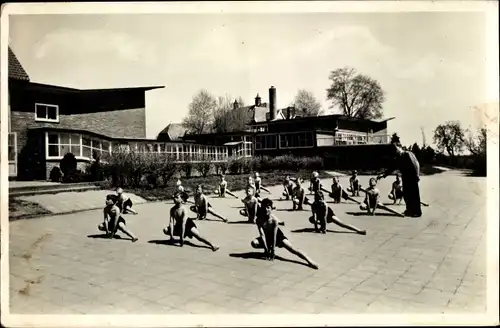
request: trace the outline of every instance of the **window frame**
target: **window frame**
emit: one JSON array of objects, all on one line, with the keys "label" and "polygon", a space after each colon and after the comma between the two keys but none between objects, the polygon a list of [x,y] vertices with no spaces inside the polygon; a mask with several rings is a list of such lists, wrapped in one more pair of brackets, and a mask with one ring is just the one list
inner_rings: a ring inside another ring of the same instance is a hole
[{"label": "window frame", "polygon": [[[312,131],[299,131],[301,132],[280,133],[279,136],[279,141],[280,149],[297,149],[314,148],[314,136]],[[297,135],[297,141],[298,145],[296,146],[282,146],[282,136],[284,137],[289,135]],[[311,145],[309,146],[300,146],[300,141],[303,140],[305,144],[307,141],[307,134],[311,135],[310,136]]]},{"label": "window frame", "polygon": [[[59,109],[59,105],[42,103],[35,103],[35,109],[34,114],[36,123],[37,122],[42,122],[59,123],[60,121]],[[56,119],[49,119],[48,116],[48,110],[46,113],[46,117],[44,118],[39,118],[38,115],[38,106],[44,106],[48,108],[51,107],[56,109]]]},{"label": "window frame", "polygon": [[[17,144],[17,132],[8,132],[8,140],[7,155],[9,170],[9,176],[17,176],[18,170],[18,162],[17,158],[18,153]],[[10,147],[14,147],[14,158],[12,161],[9,157],[10,153],[9,151]],[[14,169],[12,174],[11,175],[10,169],[10,165],[13,165]],[[11,134],[13,137],[13,144],[10,143],[10,138]]]},{"label": "window frame", "polygon": [[[255,144],[256,145],[255,149],[258,150],[273,150],[278,149],[279,141],[279,135],[275,133],[268,133],[266,134],[260,134],[255,136],[256,139]],[[260,142],[261,141],[257,142],[257,138],[262,137],[268,137],[270,136],[274,136],[276,144],[275,147],[267,147],[267,142],[267,140],[266,139],[265,145],[266,147],[262,147],[264,146],[264,143]],[[257,144],[261,146],[257,148]]]}]

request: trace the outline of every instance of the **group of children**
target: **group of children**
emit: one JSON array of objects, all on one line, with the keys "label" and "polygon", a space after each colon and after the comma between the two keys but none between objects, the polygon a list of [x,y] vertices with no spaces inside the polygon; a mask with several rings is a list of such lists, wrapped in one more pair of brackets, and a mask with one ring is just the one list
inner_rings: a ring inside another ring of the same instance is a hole
[{"label": "group of children", "polygon": [[[256,225],[259,236],[251,242],[251,247],[263,249],[265,258],[272,261],[275,256],[275,247],[284,248],[307,262],[309,266],[318,269],[318,265],[304,253],[292,245],[279,226],[285,224],[272,214],[274,208],[272,200],[260,197],[261,190],[270,191],[263,187],[259,174],[255,172],[255,177],[249,177],[246,189],[246,197],[241,200],[244,204],[244,208],[239,213],[247,218],[249,223]],[[323,234],[327,233],[326,224],[331,223],[365,236],[367,230],[362,230],[341,221],[335,214],[332,208],[326,204],[318,172],[314,172],[310,181],[309,191],[314,195],[314,201],[310,202],[306,195],[301,177],[294,179],[289,176],[285,177],[283,197],[287,200],[292,200],[293,205],[292,211],[303,210],[303,205],[310,205],[312,214],[308,221],[314,225],[316,232]],[[169,226],[162,231],[170,237],[170,242],[175,242],[177,236],[179,244],[183,246],[185,238],[194,238],[209,246],[214,252],[220,248],[201,235],[194,221],[188,217],[184,206],[189,200],[189,196],[185,191],[179,179],[173,199],[175,205],[171,208]],[[135,243],[138,239],[127,227],[122,214],[131,213],[138,214],[132,207],[132,201],[125,196],[122,189],[118,187],[116,195],[107,195],[104,211],[104,222],[98,226],[99,230],[104,231],[108,237],[112,238],[118,230],[126,234]],[[205,220],[209,213],[225,222],[229,221],[215,212],[203,192],[203,188],[200,184],[196,189],[193,204],[190,208],[197,216],[198,220]],[[380,194],[376,186],[376,179],[370,179],[370,186],[365,191],[366,196],[361,208],[373,214],[379,201]],[[347,194],[339,182],[337,177],[334,177],[329,196],[334,199],[334,203],[340,203],[342,198],[346,199]],[[390,195],[394,201],[401,201],[402,195],[401,179],[398,174]],[[361,189],[355,170],[350,179],[350,191],[353,196],[358,196]],[[222,175],[218,190],[219,197],[224,197],[228,193],[235,197],[228,189],[228,183]]]}]

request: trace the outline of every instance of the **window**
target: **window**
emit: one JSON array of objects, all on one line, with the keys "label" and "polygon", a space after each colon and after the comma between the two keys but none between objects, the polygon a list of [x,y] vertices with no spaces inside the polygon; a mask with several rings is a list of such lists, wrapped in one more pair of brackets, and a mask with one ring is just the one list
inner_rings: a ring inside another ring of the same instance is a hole
[{"label": "window", "polygon": [[318,147],[329,146],[333,146],[334,144],[334,136],[330,135],[322,134],[317,134],[316,138],[317,140],[317,145]]},{"label": "window", "polygon": [[256,136],[255,149],[276,149],[277,147],[277,135],[271,134],[273,135],[260,135]]},{"label": "window", "polygon": [[60,122],[59,121],[59,109],[57,105],[44,104],[36,103],[35,106],[35,121]]},{"label": "window", "polygon": [[310,148],[314,146],[314,144],[312,136],[312,132],[308,131],[309,132],[300,132],[294,133],[280,134],[280,148]]},{"label": "window", "polygon": [[[68,153],[72,153],[76,157],[82,157],[88,159],[93,159],[95,151],[99,156],[107,155],[111,149],[111,145],[109,141],[99,139],[79,134],[57,133],[47,133],[47,157],[52,158],[61,158]],[[120,148],[128,146],[125,144],[119,144]]]},{"label": "window", "polygon": [[8,156],[9,172],[9,176],[16,176],[17,174],[17,134],[14,132],[8,134]]}]

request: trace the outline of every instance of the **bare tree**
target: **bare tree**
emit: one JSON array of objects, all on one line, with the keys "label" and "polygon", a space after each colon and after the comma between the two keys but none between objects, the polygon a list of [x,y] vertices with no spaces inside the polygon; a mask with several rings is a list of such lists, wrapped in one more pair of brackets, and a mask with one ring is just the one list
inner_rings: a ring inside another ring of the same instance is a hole
[{"label": "bare tree", "polygon": [[447,153],[452,157],[463,150],[464,146],[464,132],[459,121],[449,121],[444,124],[439,125],[434,132],[434,142],[436,143],[438,150],[442,151],[446,150]]},{"label": "bare tree", "polygon": [[214,114],[214,118],[213,131],[219,133],[243,131],[247,128],[246,124],[250,122],[252,118],[252,113],[249,109],[245,107],[242,97],[237,97],[237,106],[235,109],[235,104],[232,97],[227,95],[224,97],[218,97],[217,104]]},{"label": "bare tree", "polygon": [[183,124],[188,130],[191,134],[200,134],[208,132],[212,123],[213,119],[213,114],[216,107],[217,103],[215,99],[208,91],[204,90],[200,90],[193,98],[189,106],[188,116],[184,118]]},{"label": "bare tree", "polygon": [[297,115],[304,116],[316,116],[320,115],[322,111],[321,109],[321,105],[314,96],[311,92],[303,89],[299,89],[295,97],[293,106],[297,109]]},{"label": "bare tree", "polygon": [[469,130],[467,132],[467,136],[464,141],[465,146],[469,152],[473,155],[481,155],[486,154],[486,136],[487,132],[486,128],[483,127],[478,130],[476,134]]},{"label": "bare tree", "polygon": [[385,100],[385,94],[380,85],[379,82],[365,75],[358,74],[355,69],[348,67],[344,67],[331,72],[329,77],[331,84],[327,90],[327,99],[332,101],[330,108],[339,107],[344,115],[354,117],[368,119],[373,119],[382,117],[382,105]]}]

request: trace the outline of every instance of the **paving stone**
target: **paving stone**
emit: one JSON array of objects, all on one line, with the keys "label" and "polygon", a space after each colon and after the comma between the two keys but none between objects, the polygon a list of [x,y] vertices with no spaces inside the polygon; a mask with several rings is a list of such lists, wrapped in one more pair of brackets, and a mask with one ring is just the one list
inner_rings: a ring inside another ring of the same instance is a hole
[{"label": "paving stone", "polygon": [[[201,233],[222,246],[216,254],[207,249],[186,245],[182,248],[151,243],[147,241],[166,239],[161,230],[167,223],[164,213],[172,206],[172,202],[137,204],[140,215],[126,217],[127,225],[140,239],[136,244],[125,239],[107,240],[87,236],[101,234],[95,229],[101,220],[101,209],[33,220],[10,222],[10,308],[13,313],[56,313],[109,314],[262,313],[384,313],[417,312],[454,313],[462,311],[482,312],[486,304],[486,211],[486,185],[484,179],[464,177],[448,172],[421,178],[421,197],[431,205],[423,208],[424,214],[420,219],[403,219],[379,216],[371,218],[346,214],[359,211],[355,204],[330,204],[342,219],[368,231],[366,236],[338,233],[323,235],[291,232],[312,226],[306,221],[310,213],[276,211],[276,215],[287,222],[282,229],[293,244],[320,264],[318,272],[304,265],[302,260],[282,249],[276,251],[282,259],[271,262],[251,257],[257,253],[248,244],[258,234],[254,226],[209,221],[196,222]],[[240,220],[236,200],[211,198],[213,207],[232,221]],[[89,195],[81,204],[85,206],[98,202],[101,207],[104,195]],[[29,297],[18,292],[27,286],[26,280],[36,280],[41,277],[40,283],[29,284]],[[71,198],[60,198],[59,210],[66,206],[75,207]],[[380,190],[390,190],[391,180],[387,179],[379,182]],[[286,210],[291,203],[277,201],[278,210]],[[280,187],[271,187],[274,196],[280,193]],[[340,227],[329,226],[329,230],[342,231]]]}]

